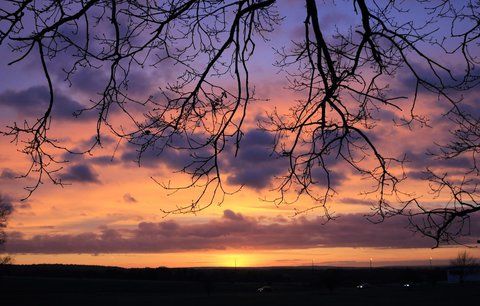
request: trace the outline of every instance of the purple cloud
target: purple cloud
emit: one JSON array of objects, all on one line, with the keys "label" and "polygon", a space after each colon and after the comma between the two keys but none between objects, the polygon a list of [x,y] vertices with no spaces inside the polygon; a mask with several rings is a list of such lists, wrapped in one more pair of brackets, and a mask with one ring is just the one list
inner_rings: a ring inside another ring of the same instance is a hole
[{"label": "purple cloud", "polygon": [[13,170],[9,168],[4,168],[1,173],[0,175],[0,179],[7,179],[9,180],[14,179],[21,176],[21,174],[16,172]]},{"label": "purple cloud", "polygon": [[[198,224],[182,224],[172,220],[160,222],[140,222],[135,229],[123,230],[102,227],[98,233],[88,232],[77,234],[49,235],[37,235],[28,239],[18,232],[11,232],[5,250],[11,253],[89,253],[174,252],[197,250],[209,250],[234,248],[251,249],[305,249],[323,247],[359,247],[404,248],[432,247],[432,241],[422,235],[415,235],[406,229],[408,222],[404,217],[392,218],[380,224],[373,224],[360,214],[341,215],[338,220],[325,224],[320,217],[309,219],[302,217],[288,221],[284,219],[259,217],[251,218],[229,210],[225,210],[222,218]],[[480,221],[477,217],[471,221],[471,237],[480,234]]]},{"label": "purple cloud", "polygon": [[60,178],[64,181],[69,182],[92,183],[99,183],[98,173],[91,167],[83,164],[80,164],[69,167],[66,171],[61,174]]},{"label": "purple cloud", "polygon": [[[433,168],[455,170],[467,170],[473,168],[473,159],[465,156],[459,156],[455,158],[449,159],[443,159],[424,153],[419,153],[410,151],[406,151],[406,157],[407,161],[406,165],[414,169],[419,169]],[[416,173],[411,176],[418,179],[422,177],[422,173]],[[413,171],[418,172],[418,170]]]},{"label": "purple cloud", "polygon": [[[0,106],[4,106],[14,110],[23,116],[34,117],[42,116],[45,111],[48,107],[50,96],[47,87],[43,86],[34,86],[20,91],[8,90],[0,93]],[[54,103],[52,111],[52,116],[54,119],[67,120],[74,118],[74,113],[85,108],[85,106],[56,90]],[[95,118],[96,115],[92,112],[85,112],[78,118],[88,119]]]},{"label": "purple cloud", "polygon": [[[241,185],[258,190],[271,187],[277,177],[282,176],[288,168],[288,160],[273,151],[274,138],[272,134],[262,130],[253,129],[246,132],[240,144],[237,157],[235,154],[235,149],[231,141],[219,157],[219,166],[221,171],[227,175],[227,182],[232,185]],[[156,147],[154,143],[141,153],[138,146],[129,144],[123,152],[120,159],[127,164],[136,161],[142,166],[153,167],[164,165],[176,170],[181,170],[186,166],[188,171],[201,166],[207,169],[211,166],[210,162],[206,165],[201,164],[202,158],[212,155],[208,148],[202,148],[195,152],[187,149],[176,149],[175,147],[185,148],[189,145],[179,136],[171,141],[171,146],[163,147],[163,143]],[[323,157],[329,168],[331,187],[338,187],[347,177],[346,172],[338,169],[341,165],[340,160],[331,155]],[[317,165],[312,172],[312,179],[320,186],[327,186],[327,177],[325,171]]]},{"label": "purple cloud", "polygon": [[244,219],[243,215],[239,213],[236,213],[231,210],[228,209],[224,211],[224,213],[223,217],[230,220],[237,221],[243,221]]},{"label": "purple cloud", "polygon": [[224,168],[230,175],[227,182],[236,185],[243,185],[255,189],[261,189],[270,186],[275,177],[279,175],[286,169],[287,165],[286,160],[281,158],[272,152],[272,148],[274,143],[274,136],[268,133],[260,130],[250,130],[245,135],[241,142],[239,152],[237,157],[233,157],[233,151],[229,158],[224,160]]},{"label": "purple cloud", "polygon": [[[270,156],[271,146],[269,150],[265,143],[272,144],[273,138],[266,133],[260,133],[248,131],[241,143],[241,148],[237,157],[234,156],[234,150],[229,142],[219,157],[219,166],[221,171],[228,174],[228,183],[236,185],[244,185],[254,188],[259,189],[269,185],[274,176],[281,170],[275,163],[275,159]],[[136,144],[128,143],[119,159],[127,165],[132,165],[134,162],[142,166],[153,168],[158,167],[162,165],[174,170],[185,170],[188,172],[195,172],[201,168],[206,170],[213,166],[214,159],[209,159],[205,165],[204,162],[212,155],[212,151],[211,147],[204,147],[194,150],[189,150],[189,144],[183,136],[177,135],[168,140],[168,144],[162,139],[155,143],[152,142],[144,151],[140,150],[142,144],[150,140],[145,136],[138,140]],[[202,135],[189,135],[191,143],[203,143],[205,140]]]}]

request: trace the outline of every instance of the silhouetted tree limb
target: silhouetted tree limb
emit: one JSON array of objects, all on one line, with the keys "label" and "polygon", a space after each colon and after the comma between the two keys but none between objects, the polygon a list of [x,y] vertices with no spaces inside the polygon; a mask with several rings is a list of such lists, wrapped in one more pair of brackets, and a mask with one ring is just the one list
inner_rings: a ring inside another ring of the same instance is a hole
[{"label": "silhouetted tree limb", "polygon": [[[340,165],[373,182],[373,189],[364,191],[377,197],[371,217],[375,223],[395,215],[408,215],[414,229],[436,240],[437,244],[455,240],[471,214],[479,210],[477,184],[471,175],[478,175],[477,160],[479,144],[478,117],[464,109],[461,93],[478,85],[479,4],[474,1],[418,1],[414,2],[353,0],[345,2],[357,18],[348,29],[326,32],[319,17],[319,1],[305,0],[304,35],[287,47],[277,50],[277,66],[286,74],[291,91],[304,97],[293,103],[288,113],[272,110],[259,125],[275,135],[274,156],[287,160],[285,172],[277,181],[278,196],[271,200],[277,205],[294,201],[305,195],[314,200],[315,208],[322,207],[327,220],[333,218],[328,207],[336,192],[332,177]],[[55,90],[51,75],[51,62],[66,53],[73,62],[65,71],[67,83],[79,69],[103,69],[108,76],[100,96],[88,107],[75,113],[93,112],[97,114],[97,138],[85,154],[101,143],[101,132],[105,129],[138,147],[138,163],[146,152],[153,150],[159,154],[170,149],[188,152],[192,160],[178,170],[190,176],[191,180],[186,186],[175,186],[155,181],[168,190],[198,189],[198,193],[191,202],[167,213],[197,212],[215,203],[223,203],[224,196],[233,192],[226,189],[220,159],[227,154],[236,154],[240,148],[248,106],[257,99],[249,73],[249,65],[259,42],[268,42],[267,37],[282,20],[274,0],[210,1],[206,0],[172,1],[97,0],[41,1],[13,0],[0,11],[0,45],[7,45],[20,55],[11,64],[36,56],[41,64],[50,95],[47,110],[35,121],[12,125],[3,133],[22,145],[22,152],[31,158],[31,166],[25,176],[37,175],[36,184],[27,188],[30,194],[47,179],[56,184],[64,184],[56,174],[62,167],[54,152],[68,149],[49,136],[52,108],[55,103]],[[420,92],[429,92],[448,106],[444,118],[456,126],[451,144],[442,144],[438,159],[452,159],[469,154],[475,165],[459,184],[431,169],[426,169],[433,193],[447,192],[452,200],[443,207],[431,208],[417,196],[401,190],[400,186],[407,178],[404,168],[408,155],[388,156],[371,133],[380,120],[375,116],[381,111],[393,111],[403,114],[396,124],[414,129],[415,125],[429,126],[428,118],[416,112]],[[129,77],[133,69],[160,68],[169,64],[181,67],[177,80],[161,88],[159,94],[142,100],[128,92]],[[412,78],[411,99],[392,90],[389,83],[400,73]],[[427,12],[425,20],[403,20],[395,18],[418,5]],[[464,69],[461,75],[442,61],[442,55],[456,55]],[[113,110],[118,110],[130,120],[117,127],[111,120]],[[441,22],[449,24],[449,33],[439,33]],[[432,52],[434,47],[443,51],[438,56]]]}]

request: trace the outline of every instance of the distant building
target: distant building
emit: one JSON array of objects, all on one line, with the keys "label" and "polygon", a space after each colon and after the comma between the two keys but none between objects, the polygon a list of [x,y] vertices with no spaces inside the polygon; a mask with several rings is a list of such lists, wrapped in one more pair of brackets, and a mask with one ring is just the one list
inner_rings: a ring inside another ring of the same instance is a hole
[{"label": "distant building", "polygon": [[447,279],[448,283],[452,283],[475,282],[480,282],[480,267],[478,266],[470,266],[468,267],[453,267],[448,269],[447,272]]}]

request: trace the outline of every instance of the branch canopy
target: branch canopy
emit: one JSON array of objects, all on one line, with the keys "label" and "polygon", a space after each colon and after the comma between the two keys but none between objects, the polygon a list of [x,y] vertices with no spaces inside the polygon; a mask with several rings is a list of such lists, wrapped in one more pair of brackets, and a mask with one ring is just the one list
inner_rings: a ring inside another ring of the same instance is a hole
[{"label": "branch canopy", "polygon": [[[46,90],[45,104],[30,106],[42,112],[20,123],[14,122],[1,132],[11,139],[29,159],[31,165],[23,177],[36,177],[35,184],[26,187],[28,197],[46,180],[63,186],[61,153],[88,154],[101,145],[105,134],[113,134],[118,142],[116,150],[124,143],[136,148],[136,159],[140,165],[145,155],[153,154],[162,158],[166,152],[179,152],[188,157],[174,165],[191,179],[184,185],[174,185],[153,177],[155,182],[172,192],[189,189],[197,191],[190,202],[166,213],[196,212],[224,201],[225,196],[239,191],[243,184],[232,184],[231,175],[225,169],[226,160],[241,155],[244,135],[256,127],[271,137],[270,156],[281,168],[274,181],[275,197],[267,199],[277,205],[292,203],[306,197],[315,204],[297,212],[321,208],[327,220],[334,217],[331,206],[339,192],[338,177],[348,175],[369,183],[360,191],[373,204],[369,219],[374,223],[399,214],[409,218],[412,229],[434,239],[437,245],[452,242],[468,232],[469,218],[480,210],[478,186],[480,141],[479,116],[473,96],[479,85],[480,4],[476,1],[408,1],[385,0],[318,1],[308,0],[288,3],[272,0],[211,1],[207,0],[158,1],[150,0],[78,0],[58,1],[11,0],[0,4],[0,47],[9,49],[15,57],[9,66],[32,60],[39,62]],[[87,150],[77,150],[66,146],[53,136],[51,129],[61,117],[62,101],[68,100],[60,91],[84,85],[88,80],[79,78],[85,71],[96,73],[95,90],[73,113],[74,118],[95,118],[96,135]],[[447,126],[451,133],[426,149],[418,145],[434,163],[415,166],[411,148],[398,149],[405,133],[411,138],[420,137],[423,129],[442,129]],[[283,75],[287,98],[269,97],[259,71],[271,57],[276,74]],[[335,5],[344,8],[344,15],[333,21],[326,16]],[[420,194],[412,189],[412,179],[426,182],[429,189]],[[255,113],[256,107],[267,102],[274,106],[263,114]],[[453,169],[444,165],[466,160],[469,166]],[[442,200],[434,204],[424,200],[425,193]],[[286,27],[296,27],[292,38],[282,31]],[[154,79],[156,86],[139,86]],[[0,100],[7,101],[8,93],[3,93]]]}]

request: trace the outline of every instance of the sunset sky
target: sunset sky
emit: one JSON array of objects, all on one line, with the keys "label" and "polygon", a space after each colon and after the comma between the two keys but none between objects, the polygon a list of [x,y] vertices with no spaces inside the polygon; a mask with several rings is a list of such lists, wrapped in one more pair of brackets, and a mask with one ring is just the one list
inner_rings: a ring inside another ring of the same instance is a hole
[{"label": "sunset sky", "polygon": [[[185,190],[171,194],[155,182],[188,183],[189,177],[178,172],[189,160],[188,153],[168,150],[159,155],[153,150],[147,150],[138,164],[136,147],[118,139],[104,128],[101,147],[96,148],[91,155],[76,155],[55,151],[58,160],[66,160],[58,174],[67,184],[61,187],[46,180],[28,199],[22,201],[29,193],[23,188],[35,183],[35,174],[25,178],[17,178],[28,171],[29,161],[20,151],[22,143],[15,144],[10,137],[0,137],[0,193],[13,208],[6,230],[7,240],[2,252],[10,254],[16,264],[48,263],[89,264],[130,267],[243,266],[331,265],[344,266],[394,265],[447,264],[464,246],[442,246],[433,250],[434,241],[408,230],[408,220],[399,216],[375,225],[366,218],[376,200],[375,194],[363,195],[374,186],[345,164],[332,162],[332,184],[337,193],[329,205],[330,212],[337,218],[326,223],[321,208],[295,214],[315,205],[313,200],[305,197],[294,203],[277,206],[268,200],[275,197],[276,177],[284,174],[286,162],[272,157],[273,136],[258,129],[257,120],[275,108],[285,111],[300,96],[287,89],[286,75],[272,65],[277,59],[273,51],[302,38],[305,15],[304,1],[279,1],[278,12],[285,18],[276,31],[269,34],[269,43],[258,41],[256,53],[249,63],[250,72],[259,100],[250,105],[238,156],[226,153],[221,162],[227,188],[233,192],[243,185],[239,192],[227,196],[221,205],[213,205],[195,214],[167,214],[163,212],[190,203],[195,191]],[[379,122],[370,132],[378,148],[387,155],[406,156],[405,170],[409,178],[401,185],[406,190],[423,196],[422,200],[432,206],[444,204],[448,197],[434,197],[422,177],[426,166],[454,174],[471,168],[472,160],[466,156],[447,161],[437,159],[425,153],[436,150],[450,139],[451,122],[440,117],[449,107],[433,94],[422,91],[417,102],[417,113],[429,118],[430,126],[394,127],[393,120],[401,117],[401,112],[387,109],[378,112]],[[66,81],[63,68],[72,63],[68,54],[61,54],[50,62],[56,97],[51,132],[63,145],[78,151],[86,150],[92,143],[96,130],[96,114],[88,111],[75,119],[71,114],[95,100],[106,81],[105,69],[76,71],[71,87]],[[47,106],[49,94],[38,57],[32,55],[13,65],[6,64],[17,57],[6,45],[0,45],[0,125],[2,130],[14,122],[22,124],[24,120],[34,120]],[[168,82],[175,80],[181,71],[178,66],[167,65],[131,70],[128,93],[137,98],[153,95]],[[349,1],[338,1],[334,4],[318,0],[320,22],[325,32],[332,35],[335,28],[346,29],[359,20]],[[392,91],[410,98],[405,100],[404,110],[408,113],[413,93],[411,76],[399,70],[395,79],[389,80]],[[473,216],[470,225],[470,235],[461,241],[472,246],[480,237],[480,217]],[[478,114],[479,96],[477,88],[464,93],[464,106]],[[456,59],[441,57],[441,51],[430,46],[430,53],[455,67]],[[118,109],[111,112],[112,120],[120,126],[125,118]],[[422,11],[409,14],[412,19],[423,19]],[[480,258],[478,247],[468,251]]]}]

